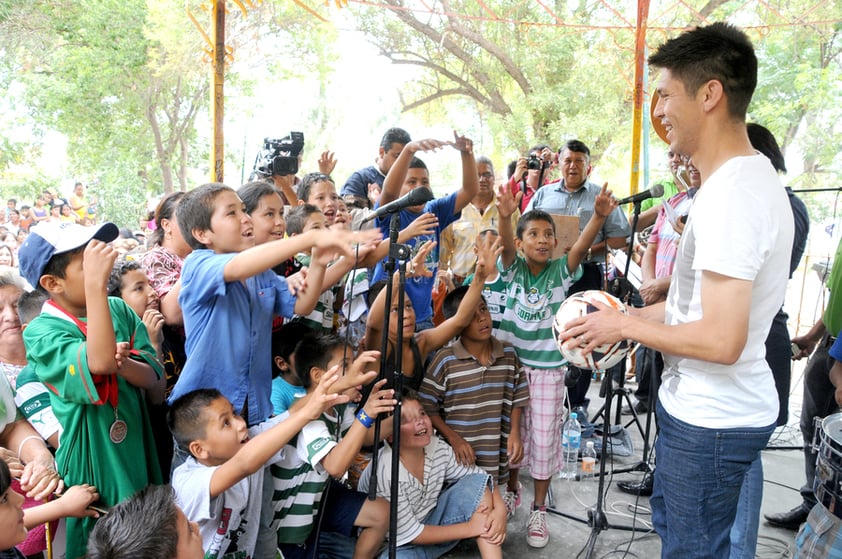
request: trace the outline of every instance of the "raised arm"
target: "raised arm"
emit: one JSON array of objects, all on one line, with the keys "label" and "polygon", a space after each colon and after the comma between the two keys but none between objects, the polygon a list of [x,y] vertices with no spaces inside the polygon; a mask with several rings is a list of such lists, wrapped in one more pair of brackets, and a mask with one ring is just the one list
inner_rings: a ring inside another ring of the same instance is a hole
[{"label": "raised arm", "polygon": [[335,374],[325,376],[312,394],[308,395],[304,403],[291,410],[287,418],[243,444],[235,455],[217,468],[212,475],[210,485],[210,498],[218,496],[241,480],[263,468],[270,459],[277,453],[311,421],[317,419],[328,407],[349,400],[346,396],[327,393],[328,389],[340,377]]},{"label": "raised arm", "polygon": [[602,226],[609,215],[617,206],[617,200],[615,200],[608,189],[608,184],[604,183],[601,191],[597,196],[594,203],[594,211],[592,217],[571,248],[567,256],[567,267],[570,272],[574,272],[585,256],[592,245]]},{"label": "raised arm", "polygon": [[479,187],[478,176],[476,166],[476,162],[473,152],[473,141],[464,136],[459,136],[455,130],[453,146],[461,153],[462,169],[462,187],[458,192],[455,202],[454,211],[459,212],[466,206],[476,197]]},{"label": "raised arm", "polygon": [[417,333],[417,339],[422,358],[439,348],[458,335],[472,320],[480,303],[485,282],[490,272],[496,271],[496,261],[503,249],[498,238],[493,244],[480,248],[477,255],[478,259],[474,278],[458,307],[456,314],[443,322],[437,327]]},{"label": "raised arm", "polygon": [[448,143],[432,139],[425,139],[411,142],[405,146],[398,157],[384,180],[383,187],[378,205],[382,206],[400,197],[402,187],[412,159],[418,151],[427,151],[439,149],[449,144]]},{"label": "raised arm", "polygon": [[87,334],[86,338],[88,367],[92,375],[105,375],[114,374],[118,368],[115,348],[117,347],[115,333],[107,296],[107,282],[112,268],[118,254],[114,248],[98,240],[91,240],[85,248],[83,256],[83,271],[87,318]]},{"label": "raised arm", "polygon": [[516,254],[516,249],[514,239],[514,232],[511,217],[518,208],[523,194],[519,191],[515,196],[505,184],[500,184],[498,188],[496,204],[500,218],[498,229],[502,251],[502,263],[504,269],[508,268],[514,262]]},{"label": "raised arm", "polygon": [[314,229],[292,237],[268,242],[248,249],[235,255],[224,267],[223,274],[226,282],[242,281],[269,269],[301,252],[305,252],[313,248],[332,249],[343,255],[352,256],[353,252],[351,247],[352,243],[372,241],[380,238],[380,232],[376,230],[359,231],[357,232],[330,230],[318,230]]},{"label": "raised arm", "polygon": [[[397,402],[394,398],[394,390],[381,390],[382,386],[386,383],[386,379],[377,382],[362,410],[358,414],[356,419],[337,445],[322,459],[321,465],[332,477],[341,478],[346,472],[364,444],[372,438],[370,427],[380,413],[390,413]],[[361,418],[361,413],[365,419]]]}]

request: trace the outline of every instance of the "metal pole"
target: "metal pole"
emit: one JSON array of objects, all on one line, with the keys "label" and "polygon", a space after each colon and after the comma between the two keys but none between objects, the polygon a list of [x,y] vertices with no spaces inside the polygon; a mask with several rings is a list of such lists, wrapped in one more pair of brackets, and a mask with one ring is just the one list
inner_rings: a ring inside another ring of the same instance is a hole
[{"label": "metal pole", "polygon": [[223,131],[224,113],[224,74],[225,52],[225,0],[215,0],[213,4],[212,23],[213,53],[212,57],[213,71],[213,85],[211,93],[212,127],[211,170],[210,182],[223,182],[224,176],[224,135]]},{"label": "metal pole", "polygon": [[638,0],[638,7],[635,43],[634,87],[633,98],[633,118],[631,171],[630,180],[630,193],[634,194],[639,191],[640,171],[640,159],[642,132],[645,60],[645,41],[648,22],[649,0]]}]

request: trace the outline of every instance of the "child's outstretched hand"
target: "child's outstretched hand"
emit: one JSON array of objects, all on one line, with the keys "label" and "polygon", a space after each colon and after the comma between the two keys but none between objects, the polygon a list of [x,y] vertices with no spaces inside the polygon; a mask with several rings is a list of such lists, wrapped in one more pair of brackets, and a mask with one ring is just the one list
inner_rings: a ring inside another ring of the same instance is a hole
[{"label": "child's outstretched hand", "polygon": [[489,277],[493,277],[493,273],[496,269],[496,264],[499,257],[503,251],[503,247],[498,236],[493,243],[488,243],[484,242],[477,246],[477,255],[476,276],[483,279]]},{"label": "child's outstretched hand", "polygon": [[329,408],[334,405],[349,402],[349,396],[342,394],[332,394],[328,393],[329,388],[341,377],[337,366],[329,371],[323,376],[314,391],[306,400],[301,409],[305,416],[313,420],[317,419]]},{"label": "child's outstretched hand", "polygon": [[99,498],[96,487],[86,484],[72,486],[67,489],[57,502],[60,507],[61,517],[68,517],[79,518],[90,517],[99,518],[99,513],[92,509],[87,508]]},{"label": "child's outstretched hand", "polygon": [[117,251],[112,247],[98,240],[91,240],[86,247],[83,256],[83,264],[85,284],[97,288],[105,289],[113,266],[118,256]]},{"label": "child's outstretched hand", "polygon": [[335,168],[338,161],[334,156],[334,152],[327,150],[322,153],[318,161],[319,170],[322,174],[329,175],[332,173]]},{"label": "child's outstretched hand", "polygon": [[452,143],[433,139],[424,139],[412,141],[403,148],[411,154],[417,153],[419,151],[435,151],[451,144]]},{"label": "child's outstretched hand", "polygon": [[371,418],[375,418],[382,413],[392,413],[397,402],[394,398],[394,389],[381,390],[388,380],[382,379],[376,383],[368,399],[363,407],[364,412]]},{"label": "child's outstretched hand", "polygon": [[381,240],[382,236],[380,231],[375,229],[370,229],[363,231],[313,230],[314,238],[313,246],[317,248],[326,249],[334,249],[341,255],[347,256],[352,258],[354,254],[353,244],[364,243]]},{"label": "child's outstretched hand", "polygon": [[514,195],[506,182],[498,185],[497,192],[496,204],[498,211],[501,220],[506,219],[510,219],[519,206],[522,198],[522,192],[518,192]]},{"label": "child's outstretched hand", "polygon": [[423,235],[433,235],[439,222],[435,214],[426,212],[415,219],[405,228],[399,233],[399,241],[404,242],[410,239]]},{"label": "child's outstretched hand", "polygon": [[459,135],[455,129],[454,132],[454,140],[452,143],[453,147],[459,151],[466,154],[473,154],[473,144],[472,140],[464,136]]},{"label": "child's outstretched hand", "polygon": [[408,272],[411,277],[433,277],[433,272],[427,268],[426,263],[427,258],[437,243],[434,241],[427,241],[421,245],[418,251],[412,258],[408,267]]},{"label": "child's outstretched hand", "polygon": [[380,351],[374,350],[363,351],[359,354],[345,373],[344,381],[350,386],[368,385],[377,375],[377,371],[370,369],[369,365],[378,361],[381,355]]},{"label": "child's outstretched hand", "polygon": [[594,212],[601,217],[608,217],[613,210],[618,206],[617,200],[613,197],[611,192],[608,188],[608,183],[605,182],[600,192],[597,196],[594,203]]}]

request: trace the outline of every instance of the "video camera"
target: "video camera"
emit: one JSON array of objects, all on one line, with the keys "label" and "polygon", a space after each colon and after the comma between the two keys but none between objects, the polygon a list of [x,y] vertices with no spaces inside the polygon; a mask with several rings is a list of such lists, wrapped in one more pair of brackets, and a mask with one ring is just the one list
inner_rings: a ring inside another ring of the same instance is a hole
[{"label": "video camera", "polygon": [[304,147],[304,132],[292,132],[287,136],[279,139],[265,138],[263,148],[259,153],[255,161],[253,173],[266,177],[278,175],[295,175],[298,171],[298,159]]}]

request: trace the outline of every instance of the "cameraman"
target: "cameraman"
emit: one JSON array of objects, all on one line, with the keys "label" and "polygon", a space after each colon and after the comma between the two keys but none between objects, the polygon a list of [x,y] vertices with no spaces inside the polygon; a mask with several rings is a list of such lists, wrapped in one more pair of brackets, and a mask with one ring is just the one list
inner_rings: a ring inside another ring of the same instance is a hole
[{"label": "cameraman", "polygon": [[250,181],[271,179],[274,185],[281,193],[285,205],[294,206],[298,205],[298,198],[296,192],[296,186],[300,180],[296,175],[301,164],[304,141],[303,132],[291,132],[288,136],[279,139],[265,138],[263,148],[257,155]]},{"label": "cameraman", "polygon": [[530,148],[528,156],[522,156],[516,161],[514,171],[509,178],[509,185],[513,193],[523,192],[519,210],[523,212],[537,190],[542,186],[552,182],[557,163],[557,156],[547,144],[539,144]]}]

